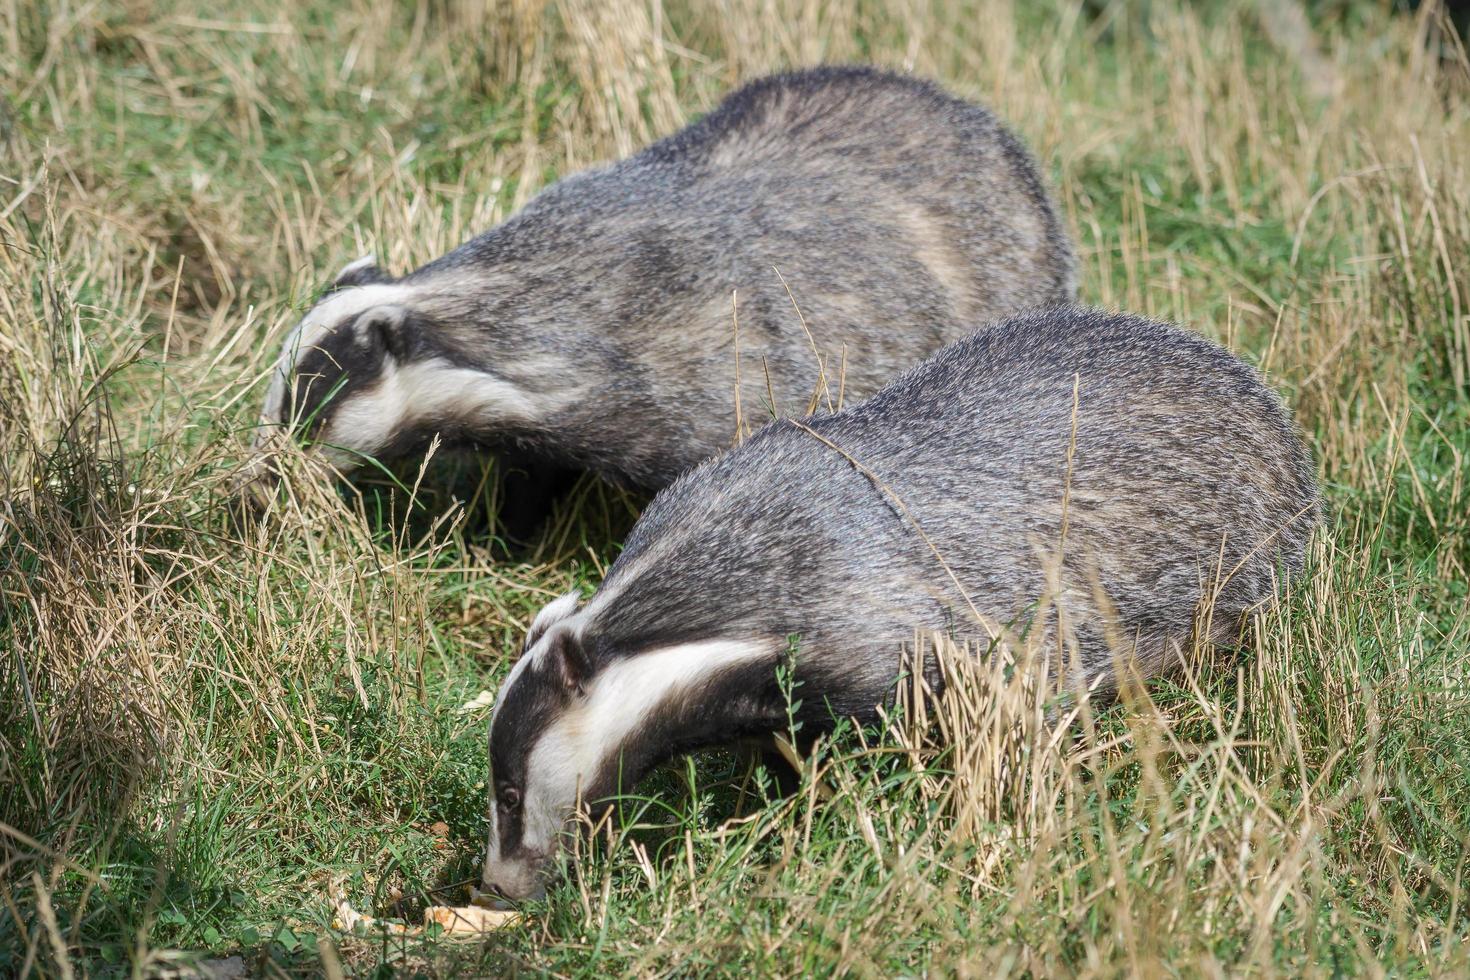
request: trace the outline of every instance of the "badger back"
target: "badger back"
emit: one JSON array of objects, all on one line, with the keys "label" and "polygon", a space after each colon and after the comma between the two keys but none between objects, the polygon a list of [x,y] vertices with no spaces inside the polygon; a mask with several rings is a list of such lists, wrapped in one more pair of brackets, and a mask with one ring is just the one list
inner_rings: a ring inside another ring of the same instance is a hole
[{"label": "badger back", "polygon": [[648,507],[589,608],[587,631],[615,645],[620,637],[720,637],[773,642],[797,634],[815,693],[862,715],[881,699],[898,670],[898,648],[919,627],[987,641],[999,626],[1045,638],[1061,629],[1087,680],[1111,687],[1117,656],[1126,653],[1144,674],[1157,672],[1190,637],[1202,598],[1210,602],[1214,635],[1226,637],[1245,610],[1272,597],[1281,573],[1300,569],[1318,505],[1313,466],[1280,399],[1238,358],[1195,334],[1135,317],[1068,309],[1015,317],[950,346],[851,410],[769,425],[739,448],[685,476]]},{"label": "badger back", "polygon": [[1027,308],[1067,302],[1074,294],[1073,251],[1030,155],[990,113],[916,79],[860,68],[821,68],[761,79],[735,92],[703,119],[630,158],[555,182],[507,222],[391,283],[371,267],[353,267],[346,285],[309,312],[283,351],[264,420],[265,425],[314,431],[339,467],[416,450],[438,434],[475,447],[514,445],[619,482],[655,489],[734,442],[742,425],[861,399],[973,325]]}]

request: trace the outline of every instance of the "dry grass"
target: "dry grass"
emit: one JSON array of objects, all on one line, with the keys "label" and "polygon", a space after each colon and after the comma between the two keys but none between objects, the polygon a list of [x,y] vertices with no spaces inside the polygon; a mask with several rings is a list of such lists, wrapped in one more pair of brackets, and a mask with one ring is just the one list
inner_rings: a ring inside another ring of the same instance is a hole
[{"label": "dry grass", "polygon": [[[1470,784],[1467,569],[1470,558],[1470,108],[1466,57],[1427,5],[1414,17],[1344,0],[1315,4],[1318,56],[1274,46],[1253,5],[898,1],[732,0],[716,5],[634,0],[231,3],[209,10],[162,0],[0,0],[0,859],[0,973],[57,975],[159,972],[189,960],[181,950],[244,954],[261,973],[355,970],[743,973],[1462,973]],[[406,470],[401,490],[341,496],[301,482],[287,519],[242,536],[219,513],[219,491],[244,449],[272,346],[327,275],[366,251],[400,272],[503,218],[553,176],[626,152],[690,119],[743,77],[819,60],[870,60],[935,77],[1012,119],[1050,171],[1081,246],[1086,301],[1184,321],[1256,359],[1292,400],[1317,452],[1334,517],[1307,580],[1249,629],[1239,651],[1199,650],[1193,671],[1055,730],[1022,673],[954,661],[956,697],[824,744],[793,798],[761,801],[724,756],[661,775],[623,834],[597,840],[529,928],[472,950],[326,938],[326,882],[339,877],[380,912],[402,911],[471,874],[482,828],[483,709],[459,710],[500,674],[534,608],[572,585],[594,585],[638,503],[588,483],[523,558],[508,561],[492,542],[483,495],[448,511]]]}]

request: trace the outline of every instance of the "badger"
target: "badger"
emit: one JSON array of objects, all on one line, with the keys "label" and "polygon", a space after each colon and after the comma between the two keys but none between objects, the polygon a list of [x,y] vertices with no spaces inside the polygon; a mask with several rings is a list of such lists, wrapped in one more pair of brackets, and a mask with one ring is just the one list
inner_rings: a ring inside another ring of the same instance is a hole
[{"label": "badger", "polygon": [[[489,729],[490,807],[484,887],[512,899],[538,894],[574,806],[606,800],[673,755],[786,730],[793,686],[803,733],[827,731],[838,717],[869,723],[894,690],[917,628],[984,650],[997,634],[1057,644],[1076,683],[1095,690],[1116,689],[1121,671],[1143,678],[1162,672],[1198,636],[1229,642],[1247,611],[1275,597],[1282,578],[1300,571],[1319,507],[1313,464],[1280,400],[1249,365],[1196,333],[1132,316],[1068,308],[1019,314],[945,348],[863,402],[834,413],[770,422],[741,445],[686,473],[652,499],[600,586],[583,605],[574,593],[550,603],[533,619],[522,654],[500,688]],[[1048,601],[1067,616],[1040,614]]]},{"label": "badger", "polygon": [[737,439],[737,425],[861,398],[964,331],[959,326],[1073,299],[1074,252],[1029,153],[987,110],[952,97],[927,81],[860,67],[829,67],[767,77],[735,91],[703,119],[619,162],[555,182],[509,220],[407,275],[394,279],[367,258],[350,264],[289,334],[273,369],[252,456],[238,483],[258,498],[274,477],[272,453],[285,432],[312,446],[312,457],[344,473],[364,462],[414,454],[438,436],[444,445],[503,451],[604,477],[626,487],[654,490]]}]

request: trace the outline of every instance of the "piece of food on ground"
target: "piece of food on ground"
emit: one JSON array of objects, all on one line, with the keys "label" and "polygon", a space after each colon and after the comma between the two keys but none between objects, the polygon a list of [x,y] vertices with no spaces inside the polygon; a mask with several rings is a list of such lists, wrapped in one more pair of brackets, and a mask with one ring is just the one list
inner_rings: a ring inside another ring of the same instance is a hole
[{"label": "piece of food on ground", "polygon": [[334,915],[331,923],[333,928],[343,932],[354,933],[381,928],[391,935],[410,937],[421,936],[429,925],[439,925],[446,935],[465,936],[482,934],[514,923],[521,918],[520,913],[512,910],[488,908],[477,905],[463,906],[430,906],[424,910],[423,926],[414,926],[382,920],[356,911],[351,905],[342,887],[334,887],[331,893]]}]

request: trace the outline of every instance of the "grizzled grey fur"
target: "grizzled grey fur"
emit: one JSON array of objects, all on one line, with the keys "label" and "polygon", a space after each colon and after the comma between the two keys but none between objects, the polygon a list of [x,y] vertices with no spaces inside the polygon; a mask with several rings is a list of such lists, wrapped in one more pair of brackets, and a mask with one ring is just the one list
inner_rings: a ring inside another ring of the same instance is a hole
[{"label": "grizzled grey fur", "polygon": [[620,483],[654,489],[735,441],[737,353],[731,291],[738,293],[741,406],[746,422],[805,413],[818,383],[817,351],[825,359],[828,395],[856,401],[974,325],[1025,309],[1067,303],[1074,295],[1074,257],[1069,241],[1028,152],[987,110],[951,97],[928,82],[865,68],[822,68],[761,79],[733,93],[704,119],[620,162],[568,177],[550,186],[510,220],[400,279],[355,262],[286,342],[262,418],[261,451],[283,425],[313,436],[340,468],[419,450],[437,433],[453,444],[524,450],[549,462],[592,470]]},{"label": "grizzled grey fur", "polygon": [[[1233,639],[1243,613],[1275,596],[1281,575],[1299,571],[1319,512],[1313,464],[1280,400],[1243,361],[1196,334],[1135,317],[1069,308],[1017,316],[949,346],[854,408],[769,424],[742,445],[682,476],[651,501],[597,592],[580,609],[567,597],[539,617],[528,652],[506,683],[491,727],[490,757],[497,799],[527,800],[522,820],[494,816],[486,882],[508,893],[533,892],[546,840],[522,844],[519,827],[555,825],[566,810],[532,814],[530,802],[568,806],[566,759],[577,759],[576,791],[589,801],[630,786],[655,762],[677,752],[784,729],[787,709],[774,672],[793,633],[804,731],[819,731],[840,716],[868,719],[890,694],[901,667],[901,647],[923,629],[985,644],[996,627],[1031,631],[1050,651],[1066,640],[1071,683],[1113,688],[1120,656],[1146,677],[1164,669],[1189,642],[1202,598],[1213,600],[1213,638]],[[639,695],[642,717],[621,718],[630,696],[598,699],[604,677]],[[1070,626],[1060,638],[1053,604],[1063,607]],[[664,659],[633,685],[640,661]],[[553,758],[536,752],[546,738],[559,747]],[[1060,595],[1050,602],[1048,581],[1060,581]],[[607,745],[581,744],[609,732]],[[1047,579],[1061,553],[1060,579]]]}]

